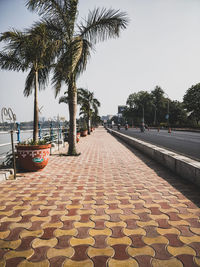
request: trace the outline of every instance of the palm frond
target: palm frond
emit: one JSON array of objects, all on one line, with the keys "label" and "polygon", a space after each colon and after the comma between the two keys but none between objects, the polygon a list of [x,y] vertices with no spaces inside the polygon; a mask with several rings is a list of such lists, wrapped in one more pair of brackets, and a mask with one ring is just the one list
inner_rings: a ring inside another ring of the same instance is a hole
[{"label": "palm frond", "polygon": [[0,65],[1,69],[8,70],[19,71],[23,71],[27,70],[28,66],[28,65],[23,62],[13,53],[8,53],[0,52]]},{"label": "palm frond", "polygon": [[69,103],[69,99],[68,96],[63,96],[59,98],[59,104],[62,103],[68,104]]},{"label": "palm frond", "polygon": [[35,73],[34,68],[32,68],[29,73],[26,79],[25,84],[25,88],[23,94],[24,92],[24,96],[29,97],[27,96],[31,95],[35,84]]},{"label": "palm frond", "polygon": [[104,8],[100,9],[101,8],[97,8],[92,11],[90,11],[88,17],[85,21],[85,22],[80,24],[79,28],[80,34],[83,38],[93,43],[96,43],[100,41],[104,41],[110,38],[114,38],[118,37],[121,29],[125,29],[127,27],[129,20],[126,13],[124,12],[120,12],[119,10],[109,9],[108,10]]}]

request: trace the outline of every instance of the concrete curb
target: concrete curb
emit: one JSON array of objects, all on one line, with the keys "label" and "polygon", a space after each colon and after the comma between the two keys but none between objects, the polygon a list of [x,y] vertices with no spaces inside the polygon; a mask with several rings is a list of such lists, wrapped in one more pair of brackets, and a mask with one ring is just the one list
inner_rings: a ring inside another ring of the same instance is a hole
[{"label": "concrete curb", "polygon": [[162,148],[156,146],[140,140],[123,134],[113,130],[107,128],[107,131],[115,136],[116,136],[121,139],[129,145],[137,149],[143,153],[149,156],[156,161],[160,163],[183,178],[190,181],[195,184],[199,186],[200,186],[200,162],[191,159],[173,152],[166,149]]},{"label": "concrete curb", "polygon": [[0,172],[0,181],[4,181],[9,179],[11,175],[12,177],[14,174],[14,169],[1,169]]}]

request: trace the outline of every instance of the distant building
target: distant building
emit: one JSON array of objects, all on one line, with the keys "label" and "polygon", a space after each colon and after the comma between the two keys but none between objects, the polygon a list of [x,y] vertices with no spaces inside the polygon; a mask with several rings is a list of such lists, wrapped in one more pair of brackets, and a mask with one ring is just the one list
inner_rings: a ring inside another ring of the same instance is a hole
[{"label": "distant building", "polygon": [[112,119],[113,115],[105,115],[107,116],[102,116],[101,118],[105,124],[107,121]]}]

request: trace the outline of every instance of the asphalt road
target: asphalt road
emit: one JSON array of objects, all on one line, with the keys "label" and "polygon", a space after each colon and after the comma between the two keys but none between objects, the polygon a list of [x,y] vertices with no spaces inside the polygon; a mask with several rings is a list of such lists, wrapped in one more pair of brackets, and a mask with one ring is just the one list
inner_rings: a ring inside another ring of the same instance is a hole
[{"label": "asphalt road", "polygon": [[131,136],[158,146],[163,147],[167,149],[177,153],[194,159],[195,160],[200,161],[200,133],[193,132],[179,131],[173,131],[169,134],[167,130],[161,130],[159,131],[150,129],[149,131],[147,130],[143,133],[140,132],[140,129],[133,128],[129,128],[128,131],[121,127],[120,132],[127,135]]}]

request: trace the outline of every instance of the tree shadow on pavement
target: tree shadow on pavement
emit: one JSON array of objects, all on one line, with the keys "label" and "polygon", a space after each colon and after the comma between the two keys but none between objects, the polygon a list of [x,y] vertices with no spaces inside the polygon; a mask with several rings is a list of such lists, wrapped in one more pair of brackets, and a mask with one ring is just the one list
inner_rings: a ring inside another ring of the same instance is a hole
[{"label": "tree shadow on pavement", "polygon": [[200,195],[199,190],[200,192],[200,187],[181,177],[170,170],[164,166],[154,160],[135,148],[132,147],[125,142],[118,138],[113,135],[112,135],[116,140],[122,144],[128,149],[132,152],[150,168],[155,171],[157,175],[166,181],[171,185],[178,191],[180,192],[197,206],[200,207]]}]

